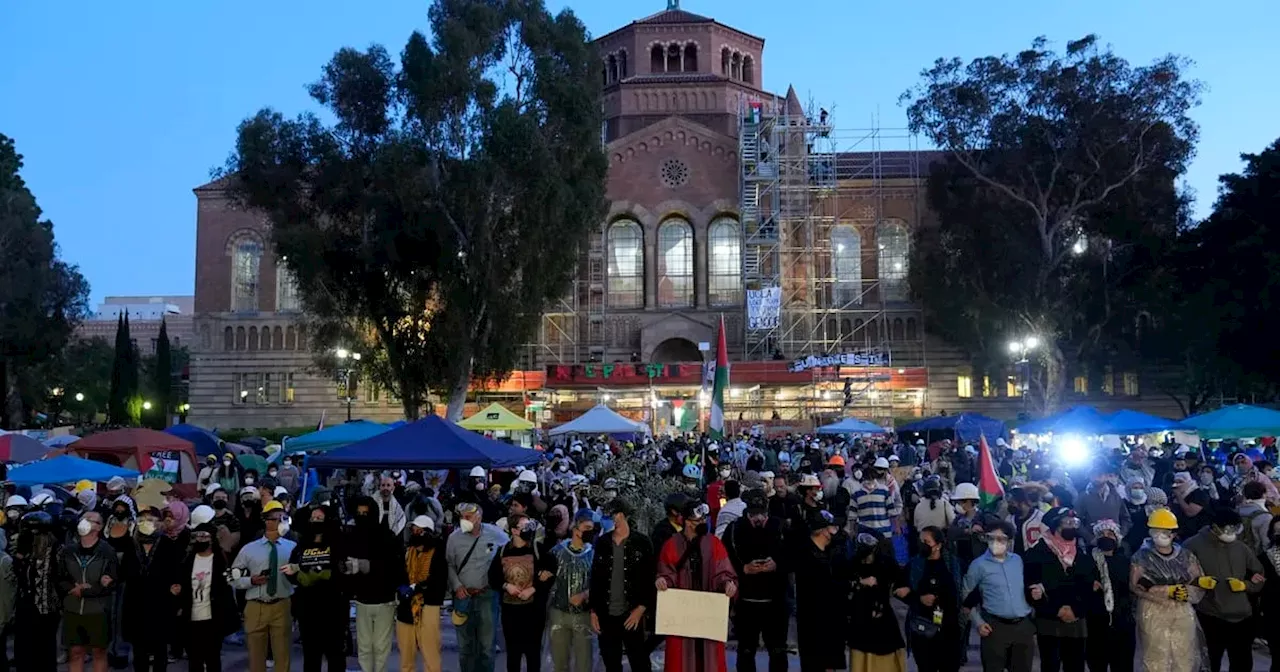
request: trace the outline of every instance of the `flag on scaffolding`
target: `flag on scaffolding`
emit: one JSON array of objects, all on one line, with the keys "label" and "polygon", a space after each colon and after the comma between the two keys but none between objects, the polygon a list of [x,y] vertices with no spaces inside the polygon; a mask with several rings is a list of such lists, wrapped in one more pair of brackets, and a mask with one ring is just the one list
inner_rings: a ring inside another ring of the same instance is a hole
[{"label": "flag on scaffolding", "polygon": [[724,404],[725,392],[729,385],[730,374],[723,316],[721,316],[718,335],[716,355],[716,363],[712,391],[709,430],[713,438],[722,439],[724,435]]},{"label": "flag on scaffolding", "polygon": [[980,435],[978,463],[979,473],[978,486],[980,507],[985,508],[993,508],[997,502],[1005,493],[997,474],[989,445],[984,435]]}]

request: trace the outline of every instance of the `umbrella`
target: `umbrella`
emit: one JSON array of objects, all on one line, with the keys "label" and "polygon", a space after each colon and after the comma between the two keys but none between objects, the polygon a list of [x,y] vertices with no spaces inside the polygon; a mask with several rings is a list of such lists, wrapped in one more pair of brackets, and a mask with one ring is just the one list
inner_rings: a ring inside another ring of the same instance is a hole
[{"label": "umbrella", "polygon": [[267,462],[265,457],[252,453],[243,453],[237,456],[237,460],[244,469],[253,469],[261,476],[265,475],[267,470]]},{"label": "umbrella", "polygon": [[184,423],[165,428],[164,432],[187,440],[194,444],[198,457],[203,458],[209,455],[220,455],[222,440],[214,433],[206,429],[193,425]]},{"label": "umbrella", "polygon": [[70,455],[62,455],[19,466],[9,471],[7,480],[18,485],[55,484],[73,483],[82,480],[97,482],[105,482],[116,476],[124,478],[137,478],[140,472],[119,467],[95,460],[86,459]]},{"label": "umbrella", "polygon": [[23,463],[30,462],[41,458],[52,448],[33,438],[22,434],[13,433],[0,436],[0,462],[13,463],[11,462]]}]

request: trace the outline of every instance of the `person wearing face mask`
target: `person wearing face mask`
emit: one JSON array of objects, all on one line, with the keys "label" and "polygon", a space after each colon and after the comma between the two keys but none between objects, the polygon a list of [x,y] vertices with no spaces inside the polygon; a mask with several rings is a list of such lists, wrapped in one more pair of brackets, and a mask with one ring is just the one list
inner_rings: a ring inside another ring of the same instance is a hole
[{"label": "person wearing face mask", "polygon": [[1238,512],[1242,521],[1241,539],[1250,549],[1254,555],[1260,555],[1269,545],[1267,531],[1270,527],[1273,517],[1267,506],[1266,499],[1266,490],[1261,483],[1251,481],[1243,484],[1241,491],[1243,501],[1239,507]]},{"label": "person wearing face mask", "polygon": [[404,576],[403,550],[399,537],[380,521],[378,502],[363,496],[356,499],[353,507],[355,524],[345,540],[345,572],[349,590],[356,605],[356,639],[361,668],[370,672],[384,672],[390,653],[396,624],[395,611],[398,588],[408,583]]},{"label": "person wearing face mask", "polygon": [[605,512],[613,522],[613,531],[596,541],[590,577],[589,600],[591,628],[599,635],[600,655],[606,672],[622,672],[624,650],[633,672],[649,672],[651,668],[646,632],[646,615],[653,612],[655,603],[655,558],[650,539],[631,530],[633,512],[624,499],[611,501]]},{"label": "person wearing face mask", "polygon": [[1253,615],[1250,595],[1261,591],[1264,578],[1262,565],[1257,555],[1239,539],[1242,527],[1241,517],[1235,511],[1223,508],[1213,512],[1211,524],[1185,542],[1184,549],[1194,555],[1203,571],[1196,584],[1206,592],[1194,606],[1205,637],[1211,671],[1219,672],[1224,652],[1228,659],[1231,672],[1240,672],[1252,669],[1252,651],[1253,629],[1246,623]]},{"label": "person wearing face mask", "polygon": [[276,476],[277,482],[281,486],[285,487],[290,494],[298,494],[301,477],[300,471],[294,463],[294,458],[289,456],[284,456],[281,460],[281,465]]},{"label": "person wearing face mask", "polygon": [[1280,517],[1272,517],[1267,530],[1268,548],[1258,557],[1264,569],[1264,581],[1259,600],[1260,612],[1259,623],[1261,635],[1267,640],[1271,658],[1271,672],[1280,672],[1280,606]]},{"label": "person wearing face mask", "polygon": [[222,457],[216,472],[213,476],[213,482],[217,482],[226,492],[238,492],[242,486],[243,473],[240,464],[231,453],[225,453]]},{"label": "person wearing face mask", "polygon": [[306,512],[305,525],[300,525],[297,542],[288,561],[299,569],[287,579],[294,585],[293,601],[301,637],[304,672],[319,672],[326,663],[329,670],[344,670],[346,663],[343,648],[349,625],[349,603],[342,584],[343,542],[336,511],[330,506],[315,504]]},{"label": "person wearing face mask", "polygon": [[977,486],[972,483],[959,483],[952,494],[951,501],[955,502],[956,514],[946,533],[948,543],[950,544],[962,571],[967,571],[973,560],[985,550],[985,533],[978,510],[979,496]]},{"label": "person wearing face mask", "polygon": [[179,621],[187,647],[188,669],[194,672],[221,672],[222,640],[239,628],[239,612],[227,577],[228,561],[216,543],[217,528],[209,522],[197,525],[190,531],[191,551],[182,562],[178,572],[179,592],[177,599]]},{"label": "person wearing face mask", "polygon": [[943,480],[938,476],[932,475],[925,478],[922,485],[923,498],[914,508],[913,526],[917,529],[921,530],[927,527],[933,527],[943,530],[947,529],[955,519],[955,509],[943,492]]},{"label": "person wearing face mask", "polygon": [[201,468],[198,474],[197,483],[198,490],[204,491],[211,483],[215,482],[215,476],[217,472],[218,464],[218,455],[211,454],[205,457],[205,463]]},{"label": "person wearing face mask", "polygon": [[229,558],[238,550],[240,539],[240,522],[234,514],[229,494],[215,483],[210,485],[206,496],[214,513],[212,523],[216,529],[215,542],[223,553]]},{"label": "person wearing face mask", "polygon": [[452,618],[457,632],[460,672],[492,672],[494,664],[495,610],[496,597],[489,581],[489,569],[494,553],[509,541],[509,537],[494,525],[483,521],[483,515],[479,506],[473,503],[462,503],[456,506],[460,524],[446,541],[446,555],[449,588],[454,598],[454,613]]},{"label": "person wearing face mask", "polygon": [[401,672],[412,672],[417,669],[417,655],[421,655],[428,672],[442,671],[441,649],[440,611],[447,589],[447,567],[443,540],[436,534],[434,521],[426,515],[419,515],[409,525],[410,535],[405,557],[406,584],[399,589],[396,630]]},{"label": "person wearing face mask", "polygon": [[1092,481],[1084,494],[1080,496],[1076,507],[1081,523],[1081,534],[1086,543],[1092,543],[1092,525],[1101,520],[1110,520],[1116,522],[1123,532],[1128,530],[1130,526],[1129,511],[1124,500],[1117,492],[1114,484],[1116,476],[1105,463],[1098,463],[1092,476]]},{"label": "person wearing face mask", "polygon": [[[720,540],[708,532],[707,525],[709,510],[705,504],[688,502],[683,510],[684,525],[680,533],[671,537],[659,552],[655,586],[659,592],[670,588],[723,593],[733,600],[737,592],[737,578],[725,548]],[[664,669],[673,672],[725,672],[726,666],[724,643],[711,640],[701,640],[672,636],[667,636]]]},{"label": "person wearing face mask", "polygon": [[1017,534],[1014,539],[1014,552],[1024,553],[1035,545],[1046,532],[1042,518],[1046,509],[1040,504],[1048,492],[1041,486],[1034,483],[1023,483],[1008,490],[1008,498],[1011,522],[1014,524]]},{"label": "person wearing face mask", "polygon": [[[136,524],[133,499],[127,495],[120,495],[108,506],[105,515],[106,525],[104,537],[115,553],[118,563],[122,563],[126,553],[133,551],[135,526]],[[108,653],[109,663],[114,668],[122,668],[128,664],[129,654],[129,646],[122,636],[123,591],[116,591],[113,597],[113,603],[111,611],[112,638]]]},{"label": "person wearing face mask", "polygon": [[1101,520],[1093,525],[1094,544],[1091,555],[1099,572],[1100,589],[1096,594],[1086,619],[1087,632],[1086,655],[1090,672],[1132,672],[1136,644],[1132,598],[1128,583],[1131,564],[1128,556],[1120,547],[1120,527],[1115,521]]},{"label": "person wearing face mask", "polygon": [[911,591],[901,598],[908,605],[907,632],[911,642],[912,655],[920,672],[954,671],[959,669],[962,644],[960,637],[960,603],[959,592],[962,581],[960,567],[954,556],[947,552],[942,529],[930,526],[920,529],[918,543],[919,553],[910,560],[907,570],[907,585]]},{"label": "person wearing face mask", "polygon": [[715,520],[715,533],[717,537],[723,538],[726,529],[741,518],[745,509],[745,503],[742,499],[742,486],[737,480],[730,480],[725,482],[723,489],[723,493],[726,499]]},{"label": "person wearing face mask", "polygon": [[1148,509],[1150,486],[1139,480],[1131,480],[1126,483],[1124,491],[1124,504],[1129,516],[1131,523],[1130,527],[1122,534],[1121,543],[1127,555],[1131,556],[1142,544],[1147,537],[1146,529],[1141,523],[1149,514]]},{"label": "person wearing face mask", "polygon": [[664,506],[666,514],[666,520],[657,524],[650,535],[651,544],[657,554],[665,545],[667,540],[681,531],[684,525],[684,513],[690,501],[689,496],[682,492],[674,492],[667,496],[664,502]]},{"label": "person wearing face mask", "polygon": [[[742,494],[744,514],[724,529],[720,535],[740,583],[738,602],[734,614],[734,628],[738,641],[738,672],[755,672],[755,654],[762,637],[769,655],[769,672],[783,672],[787,669],[786,650],[789,609],[786,604],[787,576],[782,521],[769,515],[767,501],[762,490],[754,489]],[[722,520],[727,509],[722,510]]]},{"label": "person wearing face mask", "polygon": [[1011,522],[994,520],[986,536],[987,550],[974,560],[965,575],[960,594],[967,596],[976,591],[981,598],[981,606],[970,610],[970,620],[980,636],[981,665],[986,672],[1031,672],[1035,655],[1035,625],[1031,617],[1033,611],[1027,600],[1023,559],[1012,551],[1012,543],[1017,533]]},{"label": "person wearing face mask", "polygon": [[92,653],[94,672],[105,672],[108,663],[107,648],[110,642],[108,614],[119,578],[119,566],[114,550],[100,537],[104,521],[98,512],[88,512],[83,515],[77,525],[77,539],[67,544],[60,555],[58,588],[63,597],[62,606],[63,627],[62,645],[69,647],[68,668],[73,672],[82,672],[86,653]]},{"label": "person wearing face mask", "polygon": [[1195,612],[1191,602],[1200,600],[1202,589],[1196,585],[1203,572],[1195,555],[1173,541],[1180,522],[1169,509],[1155,509],[1147,518],[1148,539],[1133,556],[1129,584],[1138,606],[1136,613],[1144,669],[1177,672],[1192,672],[1199,669],[1199,650]]},{"label": "person wearing face mask", "polygon": [[130,548],[124,552],[120,565],[120,578],[123,593],[122,638],[131,645],[134,670],[166,670],[169,643],[177,633],[172,630],[177,609],[176,598],[182,590],[179,570],[186,550],[167,534],[158,505],[146,505],[140,510]]},{"label": "person wearing face mask", "polygon": [[547,594],[556,573],[555,554],[542,547],[537,538],[538,524],[523,514],[514,514],[509,519],[512,532],[511,540],[494,554],[489,570],[488,585],[499,587],[498,591],[502,629],[505,638],[508,672],[519,672],[523,660],[527,672],[536,672],[540,669],[542,637],[545,629]]},{"label": "person wearing face mask", "polygon": [[[288,563],[296,543],[281,536],[280,527],[284,513],[279,504],[274,502],[263,507],[261,514],[264,524],[264,536],[246,544],[241,548],[231,567],[237,576],[232,587],[245,591],[244,624],[251,672],[265,672],[268,650],[284,652],[290,651],[292,624],[290,606],[293,589],[288,577],[297,572],[297,566]],[[280,654],[273,665],[280,672],[289,672],[290,656]]]},{"label": "person wearing face mask", "polygon": [[1099,586],[1099,571],[1092,557],[1084,549],[1080,536],[1080,521],[1073,510],[1057,507],[1047,511],[1041,519],[1047,531],[1036,544],[1024,554],[1024,577],[1036,614],[1037,641],[1041,660],[1041,669],[1047,672],[1083,672],[1085,666],[1086,616]]},{"label": "person wearing face mask", "polygon": [[850,506],[850,517],[856,519],[857,531],[868,532],[883,540],[887,539],[893,534],[895,526],[894,521],[902,515],[902,504],[900,499],[893,494],[885,480],[888,476],[889,463],[887,459],[880,457],[875,459],[871,468],[865,470],[862,477],[851,491]]},{"label": "person wearing face mask", "polygon": [[[844,661],[832,657],[835,652],[832,644],[849,645],[849,669],[864,672],[906,672],[906,651],[902,630],[891,603],[892,597],[906,598],[910,589],[904,585],[901,571],[892,557],[883,551],[883,540],[869,532],[861,532],[855,539],[853,549],[854,556],[845,570],[847,577],[845,586],[829,586],[822,566],[810,565],[822,580],[817,586],[827,588],[827,595],[813,595],[809,600],[820,611],[810,614],[807,620],[815,632],[799,641],[801,668],[804,672],[845,669]],[[831,554],[831,527],[822,527],[823,519],[810,519],[813,532],[811,546]],[[848,631],[831,638],[831,625],[822,626],[815,622],[841,613],[845,610],[837,603],[847,602],[848,621],[834,626]],[[801,573],[810,571],[802,565],[797,565],[797,623],[805,602],[804,595],[815,591],[801,589]],[[817,641],[817,635],[832,639],[831,643]],[[831,569],[838,578],[841,568],[837,566]],[[850,584],[852,588],[852,599],[847,598]],[[806,649],[817,651],[806,656]],[[808,559],[802,553],[800,563]]]},{"label": "person wearing face mask", "polygon": [[580,512],[572,525],[570,537],[554,546],[555,575],[553,579],[549,613],[551,654],[554,672],[568,672],[572,661],[575,672],[589,672],[592,666],[592,629],[588,601],[596,531],[594,516],[589,512]]},{"label": "person wearing face mask", "polygon": [[20,526],[13,552],[14,568],[18,588],[15,618],[13,623],[15,664],[17,670],[56,670],[58,625],[62,606],[58,585],[62,542],[53,534],[53,519],[44,511],[25,513],[19,521]]}]

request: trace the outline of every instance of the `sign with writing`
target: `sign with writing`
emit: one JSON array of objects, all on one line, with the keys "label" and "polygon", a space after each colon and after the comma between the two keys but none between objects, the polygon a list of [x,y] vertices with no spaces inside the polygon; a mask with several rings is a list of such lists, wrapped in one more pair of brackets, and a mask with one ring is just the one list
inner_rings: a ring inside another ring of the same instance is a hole
[{"label": "sign with writing", "polygon": [[886,352],[874,351],[859,351],[820,356],[810,356],[806,358],[796,360],[789,366],[789,371],[794,372],[804,371],[813,368],[821,368],[839,366],[885,367],[890,365],[890,359]]},{"label": "sign with writing", "polygon": [[677,364],[649,363],[645,364],[616,363],[596,363],[583,365],[551,365],[547,367],[547,383],[562,382],[595,382],[602,383],[606,382],[622,384],[626,383],[655,382],[663,378],[696,377],[701,373],[701,363]]},{"label": "sign with writing", "polygon": [[657,592],[656,634],[711,640],[725,642],[728,634],[729,598],[722,593],[676,589],[668,589]]},{"label": "sign with writing", "polygon": [[179,453],[175,451],[158,451],[150,455],[152,466],[143,476],[144,479],[160,479],[172,484],[178,482],[179,470]]},{"label": "sign with writing", "polygon": [[747,329],[753,331],[774,329],[778,327],[781,301],[781,291],[779,287],[764,287],[764,288],[746,291],[747,319]]}]

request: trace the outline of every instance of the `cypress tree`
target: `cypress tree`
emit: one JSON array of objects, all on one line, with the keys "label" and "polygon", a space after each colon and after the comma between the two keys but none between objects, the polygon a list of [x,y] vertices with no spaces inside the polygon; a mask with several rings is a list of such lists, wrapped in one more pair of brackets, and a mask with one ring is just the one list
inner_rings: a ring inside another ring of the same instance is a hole
[{"label": "cypress tree", "polygon": [[158,338],[153,372],[156,398],[154,399],[151,414],[153,429],[163,429],[167,426],[169,414],[171,409],[172,369],[170,343],[167,334],[167,324],[163,317]]},{"label": "cypress tree", "polygon": [[129,355],[127,332],[123,314],[118,319],[117,331],[115,338],[108,403],[107,421],[109,425],[121,425],[126,424],[126,415],[127,393],[125,387],[127,382],[125,372],[126,365]]}]

